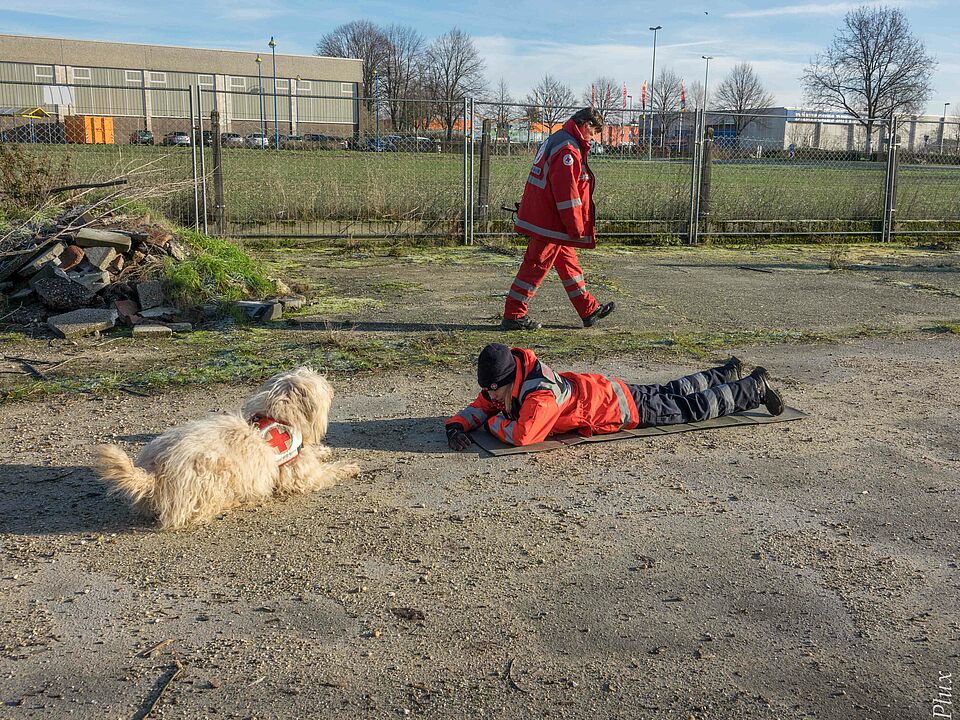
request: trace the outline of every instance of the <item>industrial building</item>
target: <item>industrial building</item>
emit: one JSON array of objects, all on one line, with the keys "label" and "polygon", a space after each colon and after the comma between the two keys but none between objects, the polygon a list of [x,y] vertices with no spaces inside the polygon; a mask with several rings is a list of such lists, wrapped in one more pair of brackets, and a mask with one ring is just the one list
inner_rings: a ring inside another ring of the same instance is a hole
[{"label": "industrial building", "polygon": [[277,130],[284,134],[322,133],[342,137],[353,135],[358,128],[358,91],[362,78],[362,60],[283,54],[276,54],[276,77],[269,47],[261,54],[222,50],[8,35],[0,34],[0,108],[41,109],[49,118],[37,122],[63,123],[69,116],[94,116],[111,118],[116,142],[129,142],[132,135],[141,130],[162,133],[170,129],[188,129],[192,103],[200,103],[206,116],[213,107],[219,111],[223,131],[244,135],[264,129],[269,136]]}]

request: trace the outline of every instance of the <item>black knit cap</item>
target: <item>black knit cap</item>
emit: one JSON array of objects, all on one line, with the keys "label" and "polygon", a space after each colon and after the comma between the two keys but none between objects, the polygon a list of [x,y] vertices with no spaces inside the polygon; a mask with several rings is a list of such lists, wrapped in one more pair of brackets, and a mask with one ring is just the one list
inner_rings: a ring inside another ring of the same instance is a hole
[{"label": "black knit cap", "polygon": [[486,345],[479,354],[478,363],[478,384],[486,390],[494,390],[513,381],[516,368],[516,361],[509,347],[498,343],[494,343]]}]

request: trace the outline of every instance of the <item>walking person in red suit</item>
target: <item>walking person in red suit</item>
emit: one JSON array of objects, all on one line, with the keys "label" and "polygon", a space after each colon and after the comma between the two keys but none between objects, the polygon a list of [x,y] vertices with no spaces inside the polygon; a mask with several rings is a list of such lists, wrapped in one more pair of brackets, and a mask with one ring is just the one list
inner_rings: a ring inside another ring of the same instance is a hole
[{"label": "walking person in red suit", "polygon": [[537,330],[542,325],[528,317],[528,304],[552,267],[556,269],[565,290],[585,327],[591,327],[615,309],[614,302],[600,304],[587,289],[575,249],[595,247],[595,206],[593,200],[595,178],[587,163],[590,142],[603,128],[603,117],[593,108],[584,108],[576,113],[540,146],[527,180],[517,215],[515,230],[529,238],[522,264],[507,296],[501,326],[502,330]]}]

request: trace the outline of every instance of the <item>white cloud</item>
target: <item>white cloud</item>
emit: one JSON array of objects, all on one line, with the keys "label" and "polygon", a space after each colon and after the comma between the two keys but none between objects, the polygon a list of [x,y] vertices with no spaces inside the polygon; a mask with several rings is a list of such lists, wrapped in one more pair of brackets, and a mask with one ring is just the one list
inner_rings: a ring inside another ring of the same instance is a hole
[{"label": "white cloud", "polygon": [[821,15],[836,16],[843,15],[859,7],[866,6],[871,7],[890,6],[906,8],[915,7],[930,7],[939,4],[934,0],[865,0],[867,1],[814,3],[807,3],[727,13],[724,17],[731,18],[753,18],[795,16],[816,16]]}]

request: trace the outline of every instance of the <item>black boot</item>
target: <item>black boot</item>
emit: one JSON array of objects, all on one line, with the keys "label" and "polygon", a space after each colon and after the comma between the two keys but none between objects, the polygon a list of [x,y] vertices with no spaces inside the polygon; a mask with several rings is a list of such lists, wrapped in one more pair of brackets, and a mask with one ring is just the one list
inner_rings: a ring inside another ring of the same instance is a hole
[{"label": "black boot", "polygon": [[542,325],[527,316],[514,319],[503,318],[501,323],[498,329],[507,331],[514,330],[536,330],[541,329]]},{"label": "black boot", "polygon": [[610,302],[601,305],[592,313],[586,317],[582,318],[583,326],[586,327],[591,327],[599,321],[607,316],[615,310],[615,302]]},{"label": "black boot", "polygon": [[785,405],[781,394],[770,386],[768,372],[762,367],[756,367],[749,377],[753,378],[757,384],[758,391],[761,401],[772,416],[777,416],[783,413]]},{"label": "black boot", "polygon": [[741,360],[735,356],[731,356],[722,366],[726,372],[726,382],[732,382],[740,380],[743,378],[743,365]]}]

